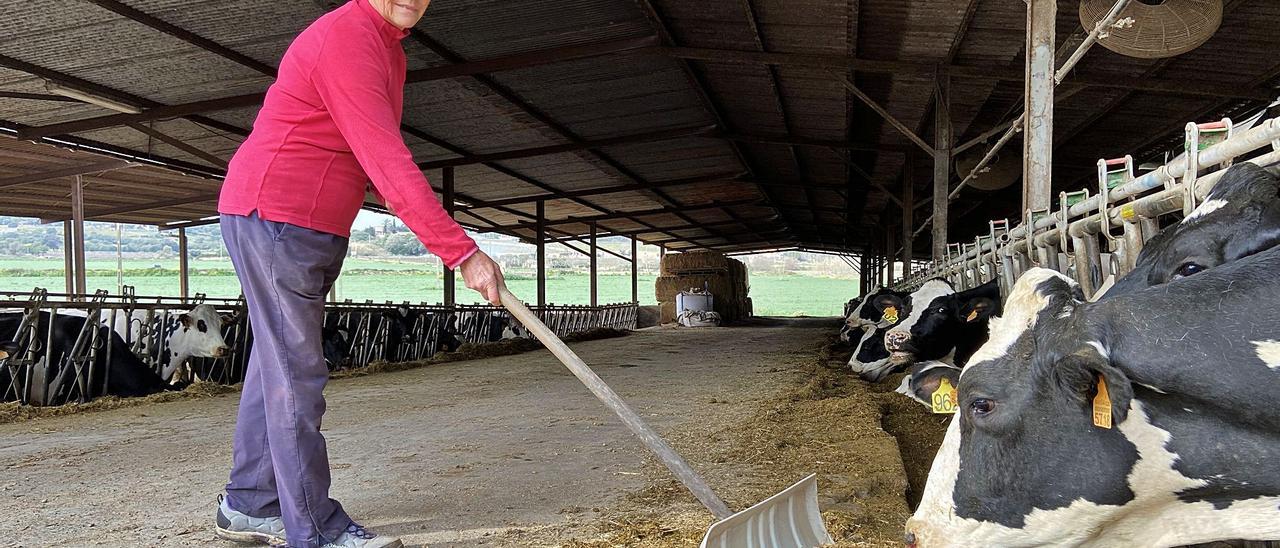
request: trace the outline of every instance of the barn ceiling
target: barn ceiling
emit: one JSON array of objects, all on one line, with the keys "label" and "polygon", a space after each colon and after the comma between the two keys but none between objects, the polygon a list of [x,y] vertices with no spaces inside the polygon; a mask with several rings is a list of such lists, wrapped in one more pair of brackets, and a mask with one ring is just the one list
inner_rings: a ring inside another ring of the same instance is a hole
[{"label": "barn ceiling", "polygon": [[[930,155],[875,111],[881,110],[932,145],[936,94],[945,89],[955,141],[981,155],[980,138],[1021,112],[1025,4],[971,0],[462,0],[436,3],[405,44],[410,66],[402,133],[434,188],[441,191],[445,169],[453,171],[460,222],[472,228],[532,238],[537,202],[544,202],[549,237],[572,239],[596,229],[678,249],[733,251],[795,247],[853,253],[882,243],[886,231],[900,233],[902,192],[911,184],[917,205],[916,227],[927,217],[933,167]],[[70,183],[78,174],[86,185],[86,211],[91,219],[175,226],[204,223],[214,213],[219,177],[250,128],[275,66],[294,35],[336,3],[317,0],[67,0],[31,10],[27,2],[0,0],[0,134],[0,213],[58,220],[70,217]],[[1254,108],[1277,94],[1280,3],[1259,0],[1226,0],[1222,29],[1203,47],[1171,59],[1133,59],[1094,47],[1058,91],[1055,126],[1055,186],[1070,191],[1090,183],[1096,159],[1133,153],[1141,159],[1157,158],[1176,145],[1182,124]],[[971,238],[992,217],[1017,216],[1019,184],[998,191],[966,190],[952,206],[952,240]],[[1083,36],[1075,0],[1062,0],[1056,29],[1063,59]],[[48,82],[135,107],[139,114],[126,114],[49,93]],[[929,247],[927,230],[915,244],[922,253]],[[1016,146],[1005,153],[1018,163]]]}]

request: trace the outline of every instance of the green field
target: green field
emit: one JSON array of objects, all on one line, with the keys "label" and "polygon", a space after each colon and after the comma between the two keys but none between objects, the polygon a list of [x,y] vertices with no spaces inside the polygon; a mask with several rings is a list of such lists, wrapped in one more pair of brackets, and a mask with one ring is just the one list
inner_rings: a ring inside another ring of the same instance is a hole
[{"label": "green field", "polygon": [[[357,301],[439,302],[444,282],[437,268],[415,262],[348,258],[338,284],[339,298]],[[841,314],[843,303],[857,293],[857,280],[799,275],[761,275],[751,274],[751,295],[757,315],[782,316],[837,316]],[[43,287],[59,293],[64,287],[61,261],[45,259],[21,260],[0,260],[0,291],[29,291],[35,287]],[[138,295],[178,295],[177,260],[124,260],[124,283],[136,287]],[[237,297],[241,291],[228,260],[192,260],[191,291],[215,297]],[[584,273],[553,273],[547,280],[548,301],[557,304],[587,304],[589,300],[589,276]],[[630,274],[602,274],[599,283],[600,303],[630,302],[631,298]],[[89,260],[87,281],[90,290],[102,288],[114,293],[117,289],[115,260]],[[508,285],[518,296],[530,301],[536,299],[536,283],[528,273],[510,271]],[[655,274],[642,274],[638,283],[641,304],[656,304],[653,290]],[[477,302],[476,294],[465,288],[459,279],[457,296],[460,303]]]}]

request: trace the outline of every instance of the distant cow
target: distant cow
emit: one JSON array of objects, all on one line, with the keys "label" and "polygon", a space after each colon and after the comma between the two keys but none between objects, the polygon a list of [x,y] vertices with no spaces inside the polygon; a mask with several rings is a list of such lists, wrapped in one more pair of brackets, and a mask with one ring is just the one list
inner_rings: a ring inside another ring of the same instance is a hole
[{"label": "distant cow", "polygon": [[969,290],[937,297],[925,306],[917,305],[913,313],[920,312],[919,320],[909,326],[904,323],[890,330],[886,336],[886,347],[892,352],[900,352],[904,360],[913,361],[941,360],[963,367],[974,352],[986,342],[988,334],[988,319],[1001,313],[1001,302],[999,282],[994,280]]},{"label": "distant cow", "polygon": [[322,352],[327,368],[333,371],[347,367],[351,352],[351,335],[349,329],[333,321],[325,325],[322,330]]},{"label": "distant cow", "polygon": [[[87,378],[87,398],[102,396],[103,375],[105,370],[107,383],[106,394],[125,397],[145,396],[168,389],[166,382],[135,355],[119,335],[105,328],[100,328],[98,353],[92,365],[92,375]],[[59,314],[56,319],[51,346],[47,346],[50,316],[49,312],[40,312],[38,338],[34,356],[36,361],[51,354],[50,366],[56,369],[49,374],[55,374],[64,356],[71,350],[84,326],[86,318]],[[6,341],[0,349],[10,359],[24,359],[26,352],[15,339],[23,317],[22,313],[0,313],[0,341]],[[7,401],[17,399],[17,393],[9,388],[11,379],[9,367],[0,367],[0,390],[5,390],[0,399]],[[75,385],[75,378],[68,374],[52,387],[49,394],[64,398]]]},{"label": "distant cow", "polygon": [[[954,293],[954,288],[943,279],[932,279],[925,282],[914,292],[904,298],[900,293],[883,291],[869,297],[864,304],[862,318],[879,312],[882,321],[875,324],[874,329],[869,329],[862,338],[849,363],[851,369],[859,374],[861,378],[870,382],[879,382],[899,368],[906,366],[905,362],[890,363],[892,355],[885,345],[885,336],[891,329],[900,328],[909,329],[921,316],[919,309],[913,309],[913,303],[929,303],[938,297]],[[891,309],[897,319],[892,319],[888,313]]]},{"label": "distant cow", "polygon": [[1199,273],[1280,245],[1280,179],[1266,170],[1251,163],[1240,163],[1229,168],[1200,205],[1180,223],[1170,226],[1148,241],[1137,257],[1135,268],[1118,281],[1102,298],[1122,295]]},{"label": "distant cow", "polygon": [[1018,280],[1005,304],[1003,317],[991,320],[991,337],[960,376],[958,418],[953,420],[931,469],[921,504],[907,525],[907,544],[919,546],[1173,546],[1229,539],[1280,539],[1280,406],[1274,405],[1280,382],[1280,249],[1273,249],[1187,278],[1088,304],[1074,282],[1048,269],[1031,269]]}]

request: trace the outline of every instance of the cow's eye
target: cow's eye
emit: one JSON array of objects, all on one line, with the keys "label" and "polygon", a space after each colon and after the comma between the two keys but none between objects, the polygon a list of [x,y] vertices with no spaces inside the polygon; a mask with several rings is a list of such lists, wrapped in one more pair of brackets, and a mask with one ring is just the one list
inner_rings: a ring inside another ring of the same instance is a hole
[{"label": "cow's eye", "polygon": [[946,314],[947,312],[948,311],[944,308],[938,308],[936,311],[936,313],[941,314]]},{"label": "cow's eye", "polygon": [[1192,262],[1186,262],[1179,266],[1177,270],[1175,270],[1175,278],[1190,276],[1202,272],[1207,269],[1203,265]]},{"label": "cow's eye", "polygon": [[970,403],[970,408],[974,416],[984,416],[994,411],[997,403],[993,400],[985,399],[976,399]]}]

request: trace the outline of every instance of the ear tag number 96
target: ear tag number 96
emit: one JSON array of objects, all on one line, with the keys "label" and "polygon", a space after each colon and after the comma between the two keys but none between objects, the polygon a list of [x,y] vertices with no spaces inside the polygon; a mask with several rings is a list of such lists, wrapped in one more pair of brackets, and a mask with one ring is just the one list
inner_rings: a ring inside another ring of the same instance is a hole
[{"label": "ear tag number 96", "polygon": [[938,390],[934,391],[931,397],[931,404],[932,412],[938,414],[955,414],[958,409],[956,388],[945,378],[941,380]]}]

